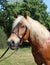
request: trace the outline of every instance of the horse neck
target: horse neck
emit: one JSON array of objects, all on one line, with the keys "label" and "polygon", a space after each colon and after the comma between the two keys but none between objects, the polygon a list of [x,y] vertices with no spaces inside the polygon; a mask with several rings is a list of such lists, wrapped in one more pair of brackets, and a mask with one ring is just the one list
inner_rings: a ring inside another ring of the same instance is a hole
[{"label": "horse neck", "polygon": [[42,43],[40,42],[44,43],[42,42],[49,38],[50,34],[48,30],[47,31],[46,27],[39,23],[38,21],[34,20],[28,16],[27,17],[27,22],[29,22],[30,32],[30,38],[34,40],[36,37],[36,41],[39,40],[38,42]]}]

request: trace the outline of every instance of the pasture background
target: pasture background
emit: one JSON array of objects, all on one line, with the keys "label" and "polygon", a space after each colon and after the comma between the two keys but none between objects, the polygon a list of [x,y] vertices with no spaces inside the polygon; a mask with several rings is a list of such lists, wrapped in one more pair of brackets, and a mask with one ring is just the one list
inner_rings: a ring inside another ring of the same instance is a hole
[{"label": "pasture background", "polygon": [[[9,50],[6,54],[1,60],[0,58],[0,65],[36,65],[34,61],[34,59],[31,52],[31,48],[29,47],[27,48],[20,48],[12,54],[9,58],[5,59],[7,57],[13,52],[13,50]],[[4,49],[0,49],[0,57],[4,50],[5,52],[5,49]]]}]

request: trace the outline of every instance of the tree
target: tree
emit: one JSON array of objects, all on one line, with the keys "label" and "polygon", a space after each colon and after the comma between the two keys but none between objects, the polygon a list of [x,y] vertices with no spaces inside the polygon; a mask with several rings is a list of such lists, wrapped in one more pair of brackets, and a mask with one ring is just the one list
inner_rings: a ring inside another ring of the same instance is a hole
[{"label": "tree", "polygon": [[43,3],[43,0],[31,0],[33,1],[29,0],[23,0],[24,4],[23,2],[23,7],[25,11],[29,12],[31,17],[36,20],[37,20],[47,27],[49,26],[48,23],[48,16],[49,16],[46,10],[47,9],[47,5],[46,7],[45,3]]},{"label": "tree", "polygon": [[[2,2],[1,5],[2,6],[0,12],[0,26],[3,26],[5,30],[5,31],[7,34],[8,37],[10,33],[11,32],[7,32],[11,30],[12,22],[14,19],[14,14],[18,12],[17,8],[15,7],[19,5],[18,4],[17,2],[15,3],[9,4],[8,2],[2,1],[4,2],[0,1]],[[3,3],[4,3],[4,4],[3,5]],[[14,6],[14,4],[15,4],[15,5]],[[1,18],[1,16],[2,16],[2,17]]]},{"label": "tree", "polygon": [[[0,11],[0,21],[1,21],[0,25],[4,26],[6,32],[9,36],[10,33],[7,32],[11,30],[11,26],[14,19],[14,14],[18,13],[19,14],[24,15],[22,14],[26,11],[28,15],[34,19],[39,21],[40,22],[48,28],[50,28],[50,22],[49,24],[50,19],[48,13],[46,12],[47,6],[46,6],[44,2],[43,4],[43,0],[24,0],[21,2],[17,1],[19,2],[13,2],[11,3],[6,0],[1,0],[0,3],[2,6],[1,10]],[[1,18],[1,16],[2,16],[2,17]]]}]

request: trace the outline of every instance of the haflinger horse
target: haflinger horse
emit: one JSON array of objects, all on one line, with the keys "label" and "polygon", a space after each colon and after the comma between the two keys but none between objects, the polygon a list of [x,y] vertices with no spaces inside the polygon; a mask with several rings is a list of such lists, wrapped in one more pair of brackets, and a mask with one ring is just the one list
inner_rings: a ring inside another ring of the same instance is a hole
[{"label": "haflinger horse", "polygon": [[47,28],[37,21],[33,19],[26,14],[23,16],[20,15],[16,16],[15,22],[14,20],[12,27],[12,32],[9,38],[8,39],[8,44],[10,48],[16,50],[14,49],[18,48],[19,45],[22,45],[23,41],[28,40],[30,42],[32,50],[32,53],[34,57],[34,59],[37,64],[38,65],[42,65],[42,64],[46,65],[50,65],[50,33],[47,29]]}]

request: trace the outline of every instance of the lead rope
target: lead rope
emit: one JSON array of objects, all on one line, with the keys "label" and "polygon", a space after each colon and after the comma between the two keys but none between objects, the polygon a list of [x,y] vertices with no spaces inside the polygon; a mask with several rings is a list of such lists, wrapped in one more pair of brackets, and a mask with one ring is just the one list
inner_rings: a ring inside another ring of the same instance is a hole
[{"label": "lead rope", "polygon": [[0,62],[1,62],[7,59],[12,56],[15,52],[17,50],[14,50],[10,55],[0,60]]},{"label": "lead rope", "polygon": [[[2,59],[2,57],[6,54],[9,49],[9,46],[1,56],[0,59]],[[25,35],[27,31],[27,27],[25,26],[26,29],[25,32],[20,40],[20,43],[21,41]],[[10,57],[12,55],[11,53]]]},{"label": "lead rope", "polygon": [[9,46],[1,56],[0,59],[6,54],[9,49]]}]

